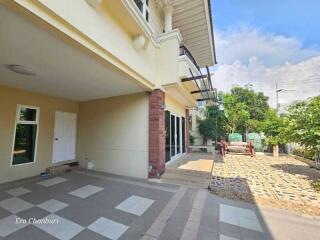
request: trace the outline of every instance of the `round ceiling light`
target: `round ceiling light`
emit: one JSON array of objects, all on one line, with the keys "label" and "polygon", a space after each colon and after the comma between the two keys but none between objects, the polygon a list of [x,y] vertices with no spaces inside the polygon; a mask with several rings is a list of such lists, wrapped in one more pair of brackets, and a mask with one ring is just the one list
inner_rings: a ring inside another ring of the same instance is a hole
[{"label": "round ceiling light", "polygon": [[29,76],[33,76],[36,75],[36,71],[33,69],[29,67],[21,65],[15,64],[9,64],[11,65],[7,65],[7,68],[12,71],[16,73]]}]

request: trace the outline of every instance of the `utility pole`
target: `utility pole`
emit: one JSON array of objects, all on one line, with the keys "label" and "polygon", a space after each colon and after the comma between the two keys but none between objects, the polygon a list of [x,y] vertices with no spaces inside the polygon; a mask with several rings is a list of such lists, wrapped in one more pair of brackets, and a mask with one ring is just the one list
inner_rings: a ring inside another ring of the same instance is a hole
[{"label": "utility pole", "polygon": [[276,99],[277,109],[277,113],[279,113],[279,93],[281,92],[285,92],[289,91],[287,92],[294,91],[296,90],[290,90],[284,89],[282,88],[278,89],[278,84],[276,81]]},{"label": "utility pole", "polygon": [[279,95],[278,84],[276,81],[276,104],[277,114],[279,111]]}]

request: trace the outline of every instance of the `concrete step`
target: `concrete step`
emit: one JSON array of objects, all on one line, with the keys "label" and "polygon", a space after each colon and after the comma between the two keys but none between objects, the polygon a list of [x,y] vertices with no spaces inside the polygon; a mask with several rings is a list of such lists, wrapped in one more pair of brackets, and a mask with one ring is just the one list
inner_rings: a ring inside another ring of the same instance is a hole
[{"label": "concrete step", "polygon": [[161,177],[160,182],[162,183],[175,184],[180,185],[184,185],[198,188],[207,189],[209,185],[209,182],[207,181],[187,181],[184,179],[176,179],[178,178],[172,179],[166,179],[168,178],[162,179]]},{"label": "concrete step", "polygon": [[169,183],[186,185],[198,187],[203,188],[207,188],[209,184],[211,177],[211,173],[194,171],[189,170],[173,169],[166,169],[166,171],[161,177],[161,182]]},{"label": "concrete step", "polygon": [[161,176],[162,179],[180,179],[188,181],[205,181],[210,180],[210,176],[206,175],[207,176],[198,176],[186,175],[178,173],[166,173]]},{"label": "concrete step", "polygon": [[211,172],[199,171],[183,169],[173,168],[166,168],[165,173],[175,174],[179,174],[187,176],[204,177],[211,177]]}]

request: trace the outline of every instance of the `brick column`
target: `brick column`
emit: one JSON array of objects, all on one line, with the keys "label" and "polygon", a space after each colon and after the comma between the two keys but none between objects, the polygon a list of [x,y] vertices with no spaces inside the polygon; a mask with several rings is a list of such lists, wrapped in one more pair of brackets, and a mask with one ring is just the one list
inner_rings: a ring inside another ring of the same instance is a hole
[{"label": "brick column", "polygon": [[185,149],[186,147],[185,152],[188,153],[189,151],[190,140],[189,135],[189,109],[186,109],[185,120],[186,118],[185,122],[186,120],[185,125]]},{"label": "brick column", "polygon": [[149,177],[151,178],[158,177],[164,173],[165,167],[165,112],[164,108],[165,96],[164,92],[158,89],[157,89],[150,93],[149,98],[149,166],[151,170],[149,168]]}]

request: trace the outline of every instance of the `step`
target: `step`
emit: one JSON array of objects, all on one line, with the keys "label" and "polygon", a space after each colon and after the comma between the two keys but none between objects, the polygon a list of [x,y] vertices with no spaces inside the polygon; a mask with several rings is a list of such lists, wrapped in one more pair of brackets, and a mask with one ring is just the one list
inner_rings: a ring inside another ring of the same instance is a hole
[{"label": "step", "polygon": [[183,169],[173,168],[166,168],[165,173],[169,173],[178,174],[189,176],[196,176],[203,177],[201,176],[211,177],[211,172],[199,171]]},{"label": "step", "polygon": [[161,183],[175,184],[188,186],[200,188],[207,189],[209,185],[209,184],[208,180],[207,182],[202,182],[196,181],[196,182],[181,180],[183,179],[160,179]]},{"label": "step", "polygon": [[177,178],[175,179],[182,179],[196,181],[206,181],[210,179],[211,179],[211,177],[210,175],[202,176],[197,176],[187,175],[176,173],[166,173],[162,175],[161,178],[173,179]]}]

